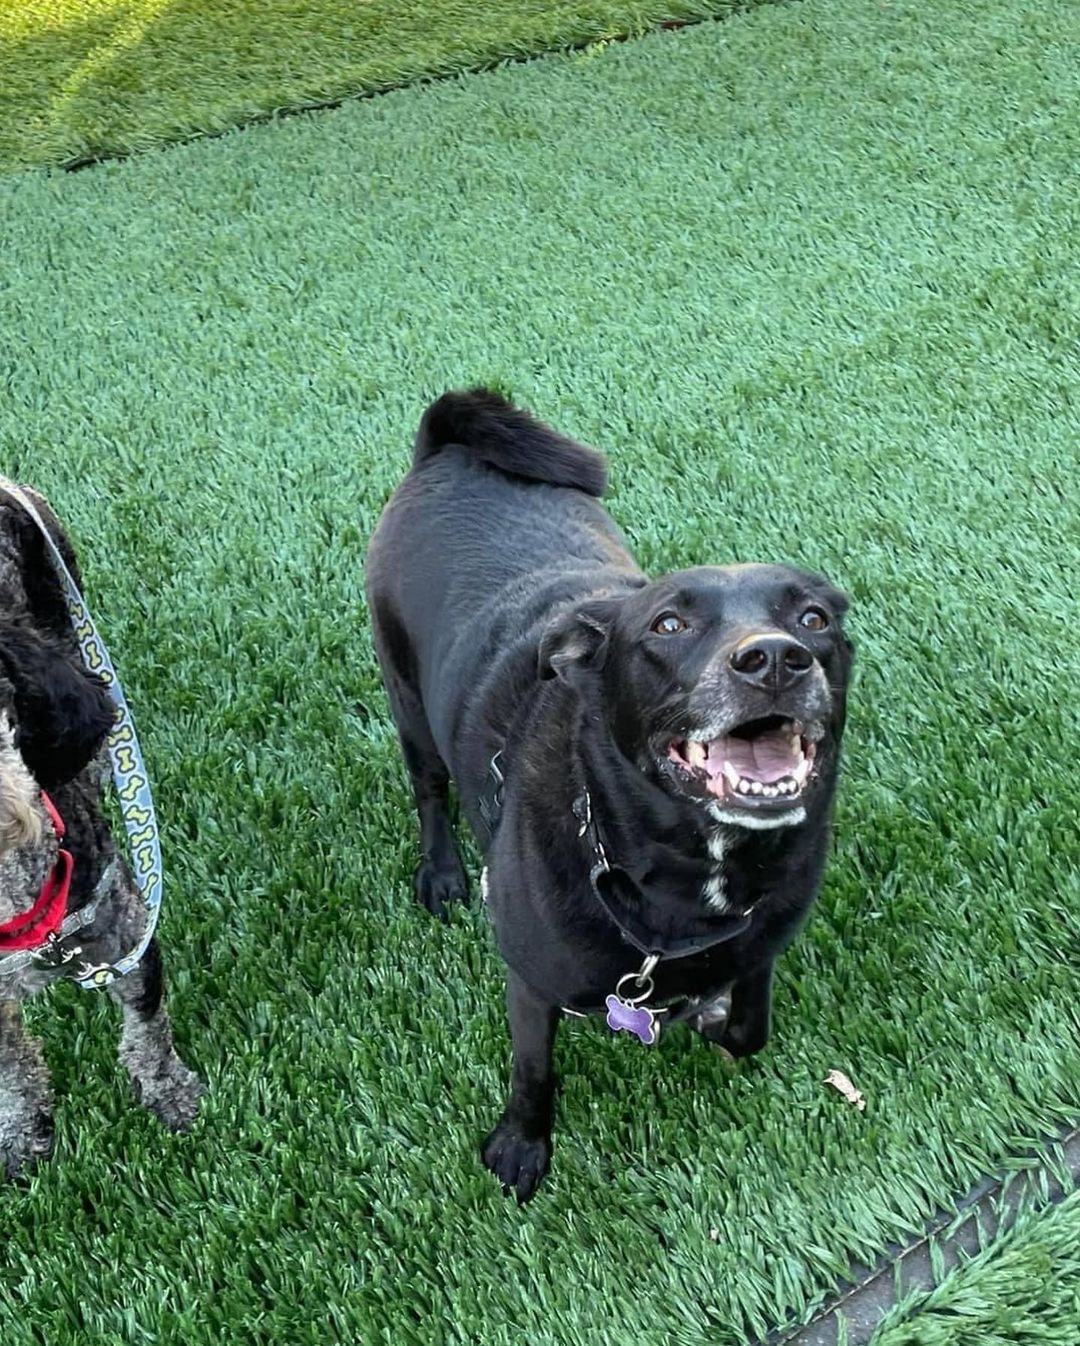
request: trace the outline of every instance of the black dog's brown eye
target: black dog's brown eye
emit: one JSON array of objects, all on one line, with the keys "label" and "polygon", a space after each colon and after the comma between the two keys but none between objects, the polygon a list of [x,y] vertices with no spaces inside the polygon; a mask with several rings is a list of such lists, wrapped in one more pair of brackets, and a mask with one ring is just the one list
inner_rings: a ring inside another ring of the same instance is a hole
[{"label": "black dog's brown eye", "polygon": [[828,620],[826,616],[820,609],[810,608],[804,612],[800,618],[800,625],[812,631],[823,631],[828,625]]},{"label": "black dog's brown eye", "polygon": [[651,629],[654,633],[662,635],[675,635],[686,629],[686,622],[676,614],[666,613],[659,617],[653,624]]}]

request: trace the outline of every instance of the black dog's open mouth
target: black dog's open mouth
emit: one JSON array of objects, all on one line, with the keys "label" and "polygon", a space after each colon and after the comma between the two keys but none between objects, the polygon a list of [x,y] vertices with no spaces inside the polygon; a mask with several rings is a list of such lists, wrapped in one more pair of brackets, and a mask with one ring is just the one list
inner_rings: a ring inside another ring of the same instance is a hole
[{"label": "black dog's open mouth", "polygon": [[672,741],[667,748],[666,759],[673,764],[680,783],[705,798],[714,798],[728,805],[763,812],[781,812],[800,804],[813,775],[816,746],[805,737],[802,723],[776,716],[746,722],[722,736],[706,741],[690,739]]}]

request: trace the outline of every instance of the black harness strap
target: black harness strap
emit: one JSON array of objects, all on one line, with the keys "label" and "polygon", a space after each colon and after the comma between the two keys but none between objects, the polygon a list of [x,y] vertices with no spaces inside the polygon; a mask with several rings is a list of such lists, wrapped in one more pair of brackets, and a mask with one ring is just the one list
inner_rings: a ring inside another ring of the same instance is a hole
[{"label": "black harness strap", "polygon": [[492,756],[486,781],[477,800],[477,806],[482,821],[488,833],[488,843],[494,838],[501,815],[504,801],[504,774],[501,768],[503,754],[501,749]]}]

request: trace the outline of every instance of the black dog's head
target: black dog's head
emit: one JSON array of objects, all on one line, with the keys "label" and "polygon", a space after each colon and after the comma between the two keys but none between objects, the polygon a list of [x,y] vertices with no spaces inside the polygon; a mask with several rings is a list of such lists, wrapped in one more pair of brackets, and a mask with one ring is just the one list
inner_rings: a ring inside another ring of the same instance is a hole
[{"label": "black dog's head", "polygon": [[35,841],[40,815],[35,803],[38,791],[55,789],[81,773],[99,749],[114,723],[115,706],[103,682],[86,671],[59,640],[16,621],[0,623],[0,848]]},{"label": "black dog's head", "polygon": [[853,652],[841,626],[848,600],[820,576],[782,566],[750,565],[725,568],[703,567],[673,574],[616,598],[592,601],[556,621],[546,635],[540,650],[541,675],[562,677],[600,703],[616,749],[667,789],[706,805],[718,821],[758,829],[804,822],[807,802],[822,780],[832,780],[844,723],[846,693]]}]

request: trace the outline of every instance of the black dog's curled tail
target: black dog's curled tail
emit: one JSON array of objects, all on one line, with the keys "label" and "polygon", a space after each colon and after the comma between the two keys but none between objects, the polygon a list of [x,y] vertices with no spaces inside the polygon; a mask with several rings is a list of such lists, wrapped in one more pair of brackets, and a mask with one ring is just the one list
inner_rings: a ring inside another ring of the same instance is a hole
[{"label": "black dog's curled tail", "polygon": [[448,392],[429,406],[421,421],[414,448],[413,467],[418,467],[449,445],[460,446],[485,463],[508,474],[536,482],[574,488],[596,497],[603,495],[607,479],[606,461],[599,452],[566,438],[488,389],[476,388],[469,391]]}]

